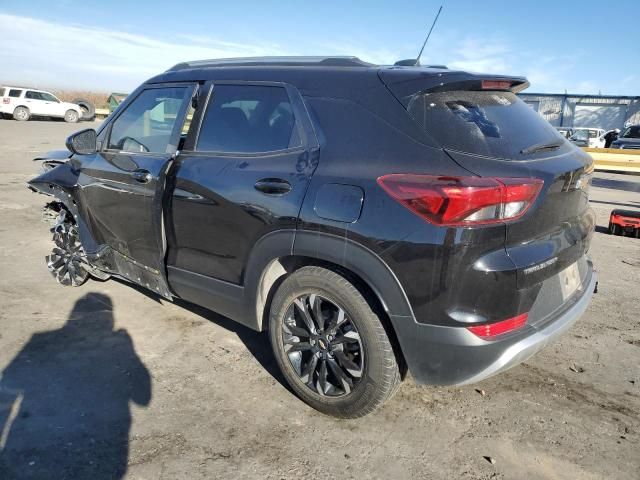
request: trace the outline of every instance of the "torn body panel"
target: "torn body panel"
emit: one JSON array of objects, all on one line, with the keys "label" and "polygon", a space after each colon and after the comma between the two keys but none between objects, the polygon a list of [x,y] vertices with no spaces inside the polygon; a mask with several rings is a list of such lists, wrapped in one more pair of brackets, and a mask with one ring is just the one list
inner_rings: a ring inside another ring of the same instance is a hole
[{"label": "torn body panel", "polygon": [[66,212],[69,225],[73,224],[74,232],[79,240],[83,253],[83,259],[88,263],[90,275],[103,280],[114,275],[152,290],[168,299],[172,298],[165,277],[164,270],[154,269],[144,265],[129,256],[115,250],[110,246],[102,242],[93,234],[95,222],[90,209],[86,208],[84,201],[83,188],[87,185],[79,181],[80,173],[77,163],[73,160],[54,166],[27,183],[32,191],[55,197],[54,201],[48,203],[45,209],[52,213],[45,214],[48,218],[57,217],[62,212]]}]

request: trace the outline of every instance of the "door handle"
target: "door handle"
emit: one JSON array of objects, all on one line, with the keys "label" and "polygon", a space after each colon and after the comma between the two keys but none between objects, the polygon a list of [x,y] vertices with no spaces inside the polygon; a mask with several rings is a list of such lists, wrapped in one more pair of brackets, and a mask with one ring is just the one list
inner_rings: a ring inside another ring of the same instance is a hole
[{"label": "door handle", "polygon": [[150,172],[146,170],[142,169],[139,169],[134,171],[130,174],[133,179],[140,183],[148,183],[152,178],[152,176]]},{"label": "door handle", "polygon": [[287,193],[291,191],[292,187],[290,183],[282,179],[272,178],[268,178],[257,181],[255,185],[256,190],[269,195],[282,195]]}]

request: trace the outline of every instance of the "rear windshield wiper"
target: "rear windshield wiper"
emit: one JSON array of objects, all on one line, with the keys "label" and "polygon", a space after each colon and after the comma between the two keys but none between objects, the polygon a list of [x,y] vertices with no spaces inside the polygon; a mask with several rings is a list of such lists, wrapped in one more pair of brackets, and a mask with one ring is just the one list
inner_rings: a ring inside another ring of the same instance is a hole
[{"label": "rear windshield wiper", "polygon": [[557,149],[562,146],[562,143],[556,143],[540,144],[536,144],[528,147],[524,149],[519,152],[523,155],[527,155],[535,153],[540,151],[547,150],[553,150]]}]

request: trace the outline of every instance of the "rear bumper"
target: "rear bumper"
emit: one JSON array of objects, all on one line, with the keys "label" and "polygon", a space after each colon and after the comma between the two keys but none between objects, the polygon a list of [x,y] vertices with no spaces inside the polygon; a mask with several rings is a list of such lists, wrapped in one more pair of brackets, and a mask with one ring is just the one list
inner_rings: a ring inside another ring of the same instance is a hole
[{"label": "rear bumper", "polygon": [[[561,335],[577,321],[588,307],[596,286],[597,276],[589,261],[587,277],[577,292],[563,305],[561,310],[533,326],[528,325],[520,331],[492,341],[481,340],[464,328],[418,324],[414,322],[411,337],[400,338],[406,360],[412,375],[418,384],[463,385],[477,382],[506,370],[526,360]],[[402,317],[406,323],[408,317]],[[394,322],[402,321],[399,317]]]}]

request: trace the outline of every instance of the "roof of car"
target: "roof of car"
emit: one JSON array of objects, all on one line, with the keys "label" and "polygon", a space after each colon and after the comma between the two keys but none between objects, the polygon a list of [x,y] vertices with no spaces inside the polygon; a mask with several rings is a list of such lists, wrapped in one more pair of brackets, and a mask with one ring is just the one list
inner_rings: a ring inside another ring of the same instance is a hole
[{"label": "roof of car", "polygon": [[203,81],[231,81],[287,83],[296,86],[303,95],[350,97],[357,91],[361,92],[377,90],[383,83],[390,87],[411,88],[413,81],[426,82],[435,86],[448,82],[485,79],[512,79],[515,85],[528,86],[526,79],[521,77],[477,74],[463,71],[450,70],[442,66],[422,66],[378,65],[366,62],[354,56],[326,56],[308,57],[294,56],[292,57],[263,57],[231,58],[182,62],[175,65],[166,71],[148,80],[145,84]]},{"label": "roof of car", "polygon": [[298,66],[315,67],[375,67],[376,65],[363,61],[354,56],[272,56],[270,57],[252,57],[215,59],[191,61],[178,63],[167,71],[173,71],[197,68],[230,67],[252,66],[275,67]]},{"label": "roof of car", "polygon": [[34,88],[26,87],[6,86],[0,86],[0,88],[10,89],[17,90],[28,90],[37,92],[50,93],[50,92]]}]

